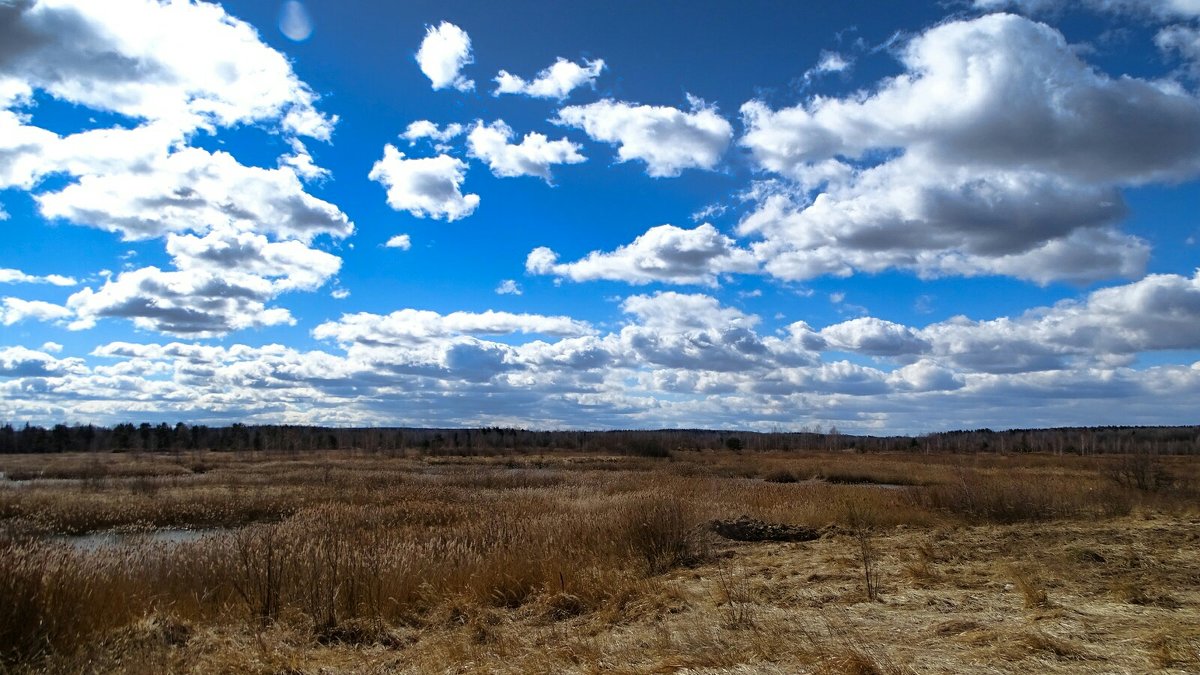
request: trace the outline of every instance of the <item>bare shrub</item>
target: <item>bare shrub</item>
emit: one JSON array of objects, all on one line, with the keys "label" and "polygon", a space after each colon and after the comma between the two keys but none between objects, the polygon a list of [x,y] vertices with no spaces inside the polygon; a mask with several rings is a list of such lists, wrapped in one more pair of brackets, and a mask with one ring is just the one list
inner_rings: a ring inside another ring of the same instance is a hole
[{"label": "bare shrub", "polygon": [[1110,463],[1107,472],[1108,477],[1119,485],[1145,492],[1155,492],[1169,488],[1176,482],[1156,452],[1148,449],[1124,455]]},{"label": "bare shrub", "polygon": [[867,513],[856,505],[851,504],[847,511],[848,524],[853,535],[862,572],[864,595],[869,602],[876,602],[879,598],[879,583],[877,563],[878,556],[874,541],[873,522]]},{"label": "bare shrub", "polygon": [[717,603],[722,609],[725,627],[733,629],[745,629],[754,628],[757,602],[754,591],[745,574],[735,574],[729,565],[722,563],[717,566],[715,581],[718,594]]},{"label": "bare shrub", "polygon": [[283,602],[283,591],[286,574],[290,571],[283,540],[274,524],[243,528],[229,537],[233,555],[230,582],[260,626],[266,626],[277,618]]},{"label": "bare shrub", "polygon": [[643,560],[647,574],[659,574],[673,567],[693,562],[701,558],[700,519],[695,510],[682,500],[659,496],[646,495],[630,499],[626,506],[623,539],[634,557]]}]

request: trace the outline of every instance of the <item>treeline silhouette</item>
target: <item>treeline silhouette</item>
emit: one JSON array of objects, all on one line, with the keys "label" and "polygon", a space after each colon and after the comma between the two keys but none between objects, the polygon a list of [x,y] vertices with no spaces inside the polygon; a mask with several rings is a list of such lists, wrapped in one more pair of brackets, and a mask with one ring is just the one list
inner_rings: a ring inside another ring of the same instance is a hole
[{"label": "treeline silhouette", "polygon": [[1200,426],[1160,427],[1110,427],[953,431],[914,436],[869,436],[842,434],[835,427],[794,432],[762,432],[686,429],[601,431],[539,431],[510,428],[439,429],[435,428],[336,428],[315,426],[234,424],[226,427],[162,423],[157,425],[125,423],[110,427],[59,424],[52,427],[3,425],[0,429],[0,453],[128,452],[243,451],[301,452],[321,450],[357,450],[371,452],[395,452],[413,450],[431,454],[498,454],[562,450],[606,452],[646,456],[667,456],[670,452],[722,449],[741,451],[833,451],[962,453],[995,452],[1004,453],[1107,454],[1121,453],[1194,454],[1200,451]]}]

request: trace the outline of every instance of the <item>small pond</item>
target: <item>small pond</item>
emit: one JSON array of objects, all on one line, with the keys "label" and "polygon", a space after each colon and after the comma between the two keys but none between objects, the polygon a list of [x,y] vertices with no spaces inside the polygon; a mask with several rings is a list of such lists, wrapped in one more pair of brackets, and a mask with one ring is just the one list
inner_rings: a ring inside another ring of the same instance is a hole
[{"label": "small pond", "polygon": [[68,543],[77,548],[87,550],[95,550],[144,544],[179,544],[197,541],[231,531],[227,528],[194,529],[174,528],[163,528],[153,530],[136,532],[104,531],[78,535],[55,535],[48,538],[53,541]]}]

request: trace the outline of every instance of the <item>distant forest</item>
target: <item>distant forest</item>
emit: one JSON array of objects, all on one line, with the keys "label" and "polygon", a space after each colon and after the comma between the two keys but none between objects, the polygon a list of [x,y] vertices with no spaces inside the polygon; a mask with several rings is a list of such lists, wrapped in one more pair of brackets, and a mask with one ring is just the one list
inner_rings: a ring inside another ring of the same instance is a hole
[{"label": "distant forest", "polygon": [[646,456],[666,456],[672,452],[723,449],[738,451],[825,451],[965,453],[989,452],[1010,453],[1100,454],[1123,453],[1200,454],[1200,426],[1170,427],[1113,427],[953,431],[914,436],[866,436],[842,434],[836,429],[793,432],[759,432],[686,429],[605,431],[534,431],[510,428],[445,429],[407,428],[335,428],[311,426],[234,424],[225,428],[183,424],[126,424],[109,428],[91,425],[0,426],[0,454],[22,453],[244,451],[303,452],[323,450],[382,452],[418,451],[427,454],[472,455],[533,453],[556,450],[615,453]]}]

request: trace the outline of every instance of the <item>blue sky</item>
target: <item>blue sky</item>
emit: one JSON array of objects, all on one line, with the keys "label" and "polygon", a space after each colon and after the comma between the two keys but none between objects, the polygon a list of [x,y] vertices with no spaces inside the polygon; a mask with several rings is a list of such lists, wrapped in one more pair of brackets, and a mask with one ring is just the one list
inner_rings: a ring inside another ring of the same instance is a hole
[{"label": "blue sky", "polygon": [[59,1],[0,0],[0,371],[0,421],[23,423],[153,421],[611,428],[705,427],[911,433],[955,428],[1194,423],[1200,392],[1200,5],[1193,0],[973,0],[901,3],[434,3]]}]

